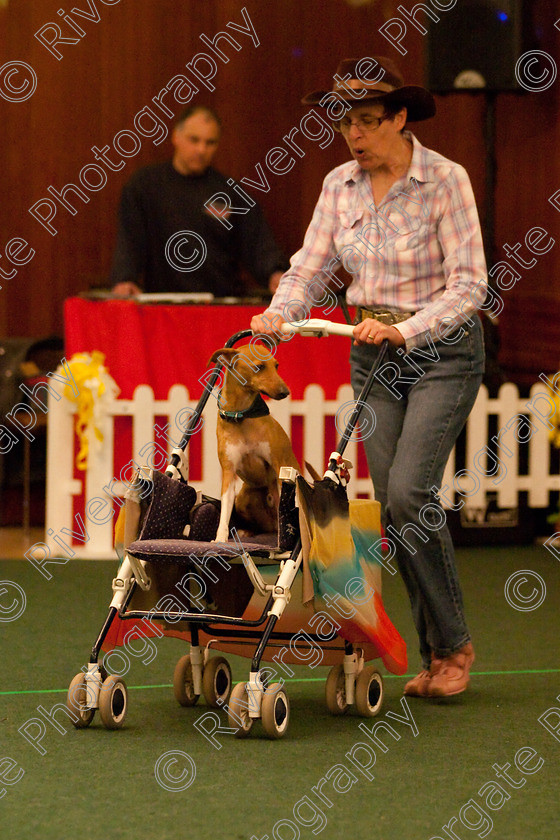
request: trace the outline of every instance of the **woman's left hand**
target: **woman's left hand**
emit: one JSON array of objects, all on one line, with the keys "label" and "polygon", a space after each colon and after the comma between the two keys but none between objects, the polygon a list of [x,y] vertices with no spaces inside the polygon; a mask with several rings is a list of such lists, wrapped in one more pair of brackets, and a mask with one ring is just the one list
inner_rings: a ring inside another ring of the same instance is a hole
[{"label": "woman's left hand", "polygon": [[366,318],[354,327],[353,333],[355,345],[361,345],[365,344],[374,345],[380,345],[386,338],[393,347],[404,346],[405,340],[400,331],[393,326],[384,324],[377,320],[370,318]]}]

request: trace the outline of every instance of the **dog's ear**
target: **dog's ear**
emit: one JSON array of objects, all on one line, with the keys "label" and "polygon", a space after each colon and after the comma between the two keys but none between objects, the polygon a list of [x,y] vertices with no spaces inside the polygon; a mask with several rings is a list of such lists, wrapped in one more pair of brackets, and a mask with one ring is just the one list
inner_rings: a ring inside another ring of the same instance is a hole
[{"label": "dog's ear", "polygon": [[209,366],[213,363],[218,362],[220,357],[230,360],[237,352],[232,348],[222,348],[215,351],[210,358],[208,365]]}]

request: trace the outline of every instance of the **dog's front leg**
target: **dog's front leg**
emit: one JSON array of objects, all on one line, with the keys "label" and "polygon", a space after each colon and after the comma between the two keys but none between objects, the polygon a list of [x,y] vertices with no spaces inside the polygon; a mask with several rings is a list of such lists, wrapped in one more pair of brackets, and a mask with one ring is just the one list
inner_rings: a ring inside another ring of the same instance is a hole
[{"label": "dog's front leg", "polygon": [[216,542],[227,542],[229,535],[229,523],[233,509],[238,481],[236,475],[224,472],[222,483],[221,506],[220,518],[216,538]]}]

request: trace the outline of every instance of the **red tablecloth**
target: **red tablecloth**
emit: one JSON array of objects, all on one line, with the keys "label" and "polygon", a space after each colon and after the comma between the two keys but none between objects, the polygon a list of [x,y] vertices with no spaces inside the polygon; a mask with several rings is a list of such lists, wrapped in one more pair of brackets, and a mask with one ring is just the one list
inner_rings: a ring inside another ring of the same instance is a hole
[{"label": "red tablecloth", "polygon": [[[135,387],[140,384],[148,384],[153,388],[156,399],[165,399],[171,386],[177,383],[186,385],[192,398],[197,399],[203,390],[198,381],[208,368],[208,361],[213,352],[223,346],[230,336],[249,327],[251,317],[264,307],[229,305],[149,305],[117,300],[97,302],[72,297],[65,303],[65,337],[67,359],[77,352],[104,352],[108,370],[119,386],[123,400],[131,398]],[[295,399],[300,399],[306,386],[311,383],[321,384],[327,399],[334,399],[340,385],[349,381],[349,340],[340,336],[318,339],[295,336],[280,347],[277,353],[281,375],[287,382]],[[329,316],[334,320],[343,320],[341,311],[336,311]],[[317,317],[324,317],[321,312],[316,312]]]}]

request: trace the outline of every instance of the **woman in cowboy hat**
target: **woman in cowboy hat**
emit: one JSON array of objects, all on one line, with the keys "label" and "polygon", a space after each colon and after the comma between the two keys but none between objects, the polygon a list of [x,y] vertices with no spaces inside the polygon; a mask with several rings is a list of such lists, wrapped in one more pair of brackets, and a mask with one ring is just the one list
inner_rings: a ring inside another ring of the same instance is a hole
[{"label": "woman in cowboy hat", "polygon": [[482,377],[484,356],[481,325],[476,311],[485,301],[487,275],[477,210],[468,175],[461,166],[422,146],[405,124],[435,115],[433,95],[421,87],[404,85],[400,72],[389,58],[346,59],[339,65],[332,90],[310,93],[302,102],[322,106],[346,142],[353,159],[328,173],[302,248],[295,254],[267,311],[250,322],[254,333],[277,334],[282,321],[307,317],[317,286],[321,286],[321,270],[337,260],[353,275],[346,298],[358,308],[351,359],[353,389],[357,396],[385,338],[390,343],[388,361],[381,367],[368,400],[376,418],[375,430],[364,442],[377,499],[381,502],[386,533],[410,598],[424,668],[404,686],[406,695],[437,698],[465,691],[474,653],[464,614],[452,543],[438,496],[447,459],[474,403]]}]

